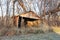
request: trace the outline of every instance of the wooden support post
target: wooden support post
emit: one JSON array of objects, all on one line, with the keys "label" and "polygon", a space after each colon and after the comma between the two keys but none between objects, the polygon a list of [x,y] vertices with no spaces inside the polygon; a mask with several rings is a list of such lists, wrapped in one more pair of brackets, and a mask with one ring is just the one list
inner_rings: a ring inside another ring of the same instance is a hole
[{"label": "wooden support post", "polygon": [[18,28],[22,27],[21,26],[21,17],[19,16],[18,24]]},{"label": "wooden support post", "polygon": [[18,28],[24,27],[24,21],[23,17],[19,17],[18,24]]},{"label": "wooden support post", "polygon": [[23,17],[21,17],[21,28],[23,25],[22,26],[23,23]]}]

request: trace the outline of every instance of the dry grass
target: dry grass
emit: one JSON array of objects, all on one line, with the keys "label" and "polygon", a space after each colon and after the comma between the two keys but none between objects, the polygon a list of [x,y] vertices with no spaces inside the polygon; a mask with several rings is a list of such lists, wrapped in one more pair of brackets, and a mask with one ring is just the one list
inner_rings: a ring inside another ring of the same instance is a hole
[{"label": "dry grass", "polygon": [[[33,21],[34,22],[28,21],[27,27],[25,28],[26,27],[18,28],[17,27],[13,25],[13,19],[10,18],[9,21],[8,20],[6,25],[6,20],[4,18],[2,22],[2,20],[0,20],[0,36],[5,36],[3,35],[7,36],[18,35],[23,34],[27,34],[31,33],[35,34],[40,33],[45,33],[50,31],[59,32],[60,28],[56,25],[52,26],[49,26],[48,21],[46,21],[42,22],[41,20]],[[54,22],[49,23],[52,24]],[[29,27],[28,28],[28,26],[29,26]],[[56,26],[56,27],[55,28],[55,26]]]},{"label": "dry grass", "polygon": [[54,26],[56,27],[52,27],[53,31],[54,32],[58,34],[60,34],[60,27]]}]

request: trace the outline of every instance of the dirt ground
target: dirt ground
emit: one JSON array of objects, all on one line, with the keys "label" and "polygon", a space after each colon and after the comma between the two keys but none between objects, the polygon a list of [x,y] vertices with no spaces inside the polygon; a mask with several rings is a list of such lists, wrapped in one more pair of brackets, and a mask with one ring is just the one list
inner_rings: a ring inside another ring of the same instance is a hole
[{"label": "dirt ground", "polygon": [[11,37],[6,36],[0,37],[0,40],[60,40],[60,35],[59,35],[55,33],[45,33],[41,34],[32,34],[22,35],[10,36]]}]

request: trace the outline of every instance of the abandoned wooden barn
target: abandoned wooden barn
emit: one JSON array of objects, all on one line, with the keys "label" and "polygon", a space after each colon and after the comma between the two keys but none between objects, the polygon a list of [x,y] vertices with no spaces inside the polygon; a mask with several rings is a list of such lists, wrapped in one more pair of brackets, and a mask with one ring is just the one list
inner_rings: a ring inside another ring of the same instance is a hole
[{"label": "abandoned wooden barn", "polygon": [[14,22],[15,26],[19,27],[20,29],[21,26],[25,26],[25,27],[29,26],[30,27],[34,26],[38,26],[40,22],[40,18],[37,14],[32,11],[28,11],[30,12],[23,13],[19,15],[15,16],[14,17]]}]

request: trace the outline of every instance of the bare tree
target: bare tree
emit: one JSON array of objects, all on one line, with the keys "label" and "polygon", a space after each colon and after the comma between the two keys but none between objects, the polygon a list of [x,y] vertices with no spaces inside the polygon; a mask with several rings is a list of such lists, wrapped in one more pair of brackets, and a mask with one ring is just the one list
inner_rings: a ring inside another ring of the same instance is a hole
[{"label": "bare tree", "polygon": [[2,19],[3,21],[3,12],[2,6],[1,2],[2,4],[1,0],[0,1],[0,5],[1,9]]},{"label": "bare tree", "polygon": [[7,5],[6,14],[6,26],[9,26],[7,25],[8,23],[8,7],[9,9],[8,3],[9,5],[8,0],[7,1],[6,7]]},{"label": "bare tree", "polygon": [[25,13],[26,11],[26,9],[24,5],[22,0],[18,0],[18,2],[23,9]]},{"label": "bare tree", "polygon": [[13,24],[14,26],[14,21],[15,17],[14,19],[15,12],[14,14],[15,9],[14,11],[15,6],[15,2],[18,0],[12,0],[13,4]]},{"label": "bare tree", "polygon": [[2,14],[1,21],[2,21],[1,23],[3,26],[4,21],[3,20],[3,13],[2,4],[1,0],[0,1],[1,13]]}]

